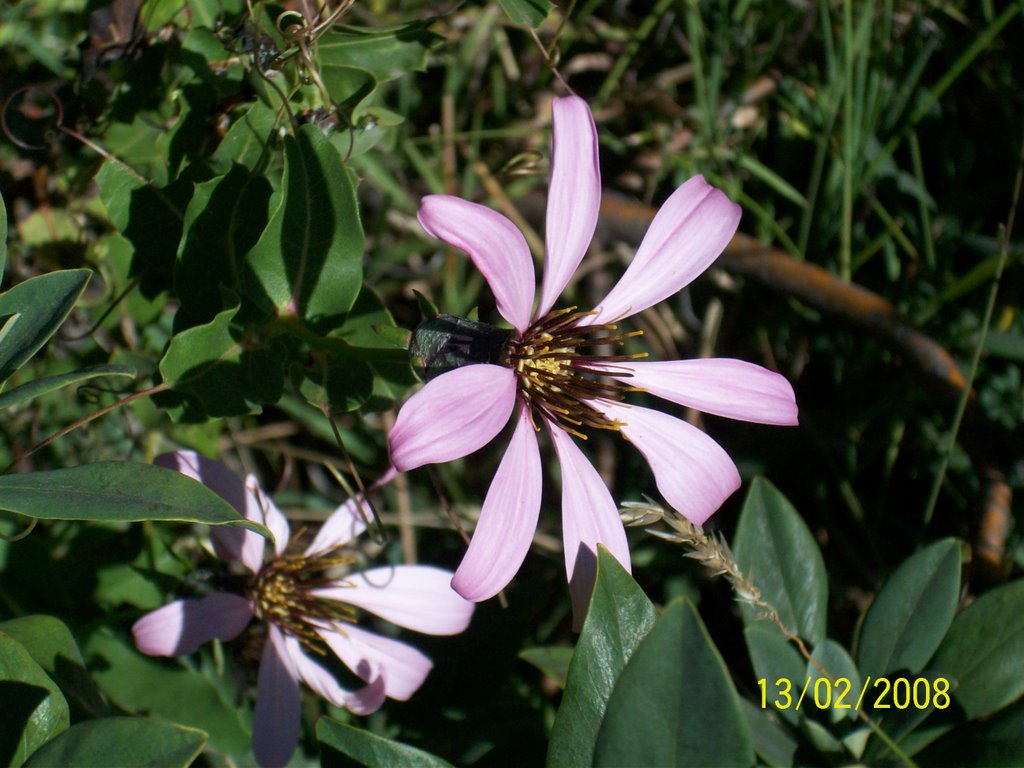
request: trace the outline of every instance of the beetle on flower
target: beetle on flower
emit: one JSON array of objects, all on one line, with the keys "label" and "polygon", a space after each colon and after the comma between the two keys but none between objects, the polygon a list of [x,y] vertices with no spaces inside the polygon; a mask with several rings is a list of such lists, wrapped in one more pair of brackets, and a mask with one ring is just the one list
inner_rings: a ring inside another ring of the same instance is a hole
[{"label": "beetle on flower", "polygon": [[718,257],[738,227],[741,209],[698,175],[678,188],[659,210],[627,270],[605,299],[591,311],[552,308],[589,248],[596,226],[601,195],[595,123],[587,103],[576,96],[553,101],[552,169],[548,193],[544,274],[535,305],[535,272],[524,236],[509,219],[479,204],[444,195],[427,195],[420,204],[419,221],[429,234],[468,254],[491,287],[500,314],[513,328],[495,358],[482,363],[465,360],[433,377],[402,406],[390,435],[391,460],[399,471],[460,458],[488,444],[514,415],[516,428],[484,500],[475,533],[451,585],[465,598],[478,601],[493,597],[513,579],[529,548],[540,510],[542,473],[537,434],[546,425],[562,469],[562,513],[565,560],[577,628],[581,625],[595,574],[597,544],[603,544],[628,570],[629,550],[616,505],[597,472],[573,440],[592,428],[619,432],[646,457],[663,498],[699,526],[740,486],[739,472],[725,451],[701,430],[671,415],[623,402],[630,391],[643,391],[704,412],[760,423],[786,425],[798,423],[793,389],[783,377],[755,364],[729,359],[641,362],[617,349],[632,333],[619,331],[619,322],[671,296],[695,279]]},{"label": "beetle on flower", "polygon": [[[214,547],[221,559],[240,563],[250,574],[245,595],[220,590],[200,599],[178,600],[143,616],[132,626],[136,645],[145,654],[168,656],[191,654],[205,641],[234,639],[255,617],[267,622],[268,632],[258,672],[258,690],[253,719],[253,751],[261,766],[285,766],[297,746],[300,732],[299,679],[330,703],[364,716],[378,709],[387,697],[405,701],[420,687],[433,665],[428,657],[407,644],[375,634],[355,625],[362,609],[400,626],[433,635],[453,635],[467,628],[474,606],[452,591],[449,572],[427,566],[400,565],[339,574],[335,571],[355,562],[344,548],[366,528],[356,502],[350,499],[327,519],[304,552],[287,553],[290,534],[288,521],[250,475],[244,482],[220,463],[186,450],[158,457],[156,462],[200,481],[223,497],[248,519],[265,525],[275,535],[271,557],[264,562],[265,538],[241,528],[215,527],[210,531]],[[328,649],[367,684],[355,692],[342,688],[331,673],[307,654],[324,655]]]}]

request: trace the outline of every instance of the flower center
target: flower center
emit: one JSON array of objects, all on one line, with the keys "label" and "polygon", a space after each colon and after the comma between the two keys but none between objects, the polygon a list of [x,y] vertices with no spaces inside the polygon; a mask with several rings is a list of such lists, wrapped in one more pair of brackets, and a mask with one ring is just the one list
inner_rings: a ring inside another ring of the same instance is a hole
[{"label": "flower center", "polygon": [[[517,376],[520,397],[531,410],[569,433],[586,440],[579,427],[619,430],[619,423],[604,416],[589,402],[596,400],[622,401],[626,392],[639,390],[626,384],[621,380],[632,375],[627,368],[617,369],[613,365],[645,357],[646,353],[627,355],[607,353],[607,347],[622,347],[626,338],[642,335],[640,330],[620,334],[617,324],[580,325],[582,319],[594,315],[593,311],[577,312],[575,307],[552,311],[535,321],[519,339],[509,339],[502,362],[512,368]],[[539,428],[534,418],[534,427]]]},{"label": "flower center", "polygon": [[329,577],[326,572],[338,566],[351,565],[354,561],[350,556],[338,554],[336,550],[312,556],[297,553],[279,557],[267,563],[256,576],[249,595],[257,607],[257,614],[267,622],[274,624],[287,634],[292,635],[314,652],[325,655],[316,629],[333,629],[336,622],[355,622],[356,612],[351,605],[315,594],[313,590],[330,586],[343,586],[344,582],[333,576]]}]

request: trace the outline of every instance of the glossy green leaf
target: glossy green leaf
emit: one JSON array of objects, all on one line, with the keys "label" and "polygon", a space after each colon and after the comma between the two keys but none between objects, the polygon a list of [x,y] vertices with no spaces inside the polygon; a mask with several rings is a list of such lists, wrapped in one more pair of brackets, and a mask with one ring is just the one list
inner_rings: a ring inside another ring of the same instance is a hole
[{"label": "glossy green leaf", "polygon": [[617,561],[603,547],[599,547],[597,578],[587,617],[568,671],[566,686],[550,738],[547,759],[548,767],[589,765],[593,762],[595,745],[602,719],[617,679],[641,641],[655,624],[656,614],[654,607],[644,593]]},{"label": "glossy green leaf", "polygon": [[0,765],[17,768],[36,750],[55,735],[68,728],[70,721],[68,705],[59,689],[21,644],[13,638],[0,631]]},{"label": "glossy green leaf", "polygon": [[437,35],[428,31],[424,23],[416,22],[397,27],[368,30],[356,27],[336,26],[319,40],[316,53],[322,76],[329,77],[333,68],[356,68],[370,73],[376,81],[383,82],[396,78],[410,71],[425,71],[429,49],[443,39]]},{"label": "glossy green leaf", "polygon": [[779,721],[776,713],[772,710],[758,706],[745,699],[741,699],[741,703],[753,744],[754,751],[763,763],[772,768],[791,768],[794,764],[794,758],[798,745],[797,741],[790,735]]},{"label": "glossy green leaf", "polygon": [[108,708],[85,667],[85,662],[74,638],[65,624],[53,616],[33,615],[13,619],[0,623],[0,631],[16,640],[27,650],[34,660],[60,688],[70,708],[71,714],[75,719],[81,719],[106,715]]},{"label": "glossy green leaf", "polygon": [[930,665],[930,670],[956,680],[954,699],[963,708],[968,719],[983,717],[1002,708],[1024,694],[1024,578],[982,594],[975,602],[957,616]]},{"label": "glossy green leaf", "polygon": [[815,710],[831,709],[831,721],[836,722],[844,718],[853,719],[857,717],[856,707],[859,695],[862,689],[860,672],[846,649],[834,641],[827,639],[815,647],[802,679],[810,680],[807,695],[811,697],[806,704],[812,701]]},{"label": "glossy green leaf", "polygon": [[[751,577],[765,601],[774,606],[784,625],[814,645],[825,639],[828,584],[823,558],[813,536],[797,512],[784,496],[764,478],[755,478],[745,501],[738,525],[733,547],[737,561],[744,573]],[[745,604],[741,608],[746,626],[757,622],[757,609]]]},{"label": "glossy green leaf", "polygon": [[988,718],[967,723],[951,731],[915,757],[916,764],[932,768],[961,768],[965,766],[984,766],[988,768],[1020,768],[1024,754],[1024,702],[1019,702]]},{"label": "glossy green leaf", "polygon": [[934,543],[918,552],[902,563],[885,584],[866,614],[859,637],[857,652],[858,666],[865,675],[878,677],[903,669],[916,673],[922,669],[934,653],[952,623],[959,597],[961,561],[959,544],[956,539],[948,538]]},{"label": "glossy green leaf", "polygon": [[[750,732],[727,668],[694,607],[687,600],[677,600],[670,604],[637,648],[615,683],[599,732],[594,755],[594,766],[753,766],[755,759]],[[709,735],[709,723],[714,723],[714,735]]]},{"label": "glossy green leaf", "polygon": [[136,370],[130,366],[122,365],[100,365],[56,375],[40,378],[19,386],[0,394],[0,409],[9,408],[55,390],[91,379],[106,376],[117,376],[135,378]]},{"label": "glossy green leaf", "polygon": [[570,663],[575,649],[563,646],[549,646],[524,649],[518,654],[519,658],[532,665],[554,681],[560,688],[564,689]]},{"label": "glossy green leaf", "polygon": [[274,111],[261,102],[256,102],[235,120],[211,157],[211,166],[218,175],[225,175],[237,164],[254,171],[267,160],[271,147],[273,129],[277,122],[277,116]]},{"label": "glossy green leaf", "polygon": [[549,0],[498,0],[507,15],[514,23],[526,25],[532,27],[538,27],[550,13],[554,6]]},{"label": "glossy green leaf", "polygon": [[[436,756],[424,751],[331,719],[323,716],[316,723],[316,734],[321,746],[336,750],[362,765],[371,768],[389,768],[393,766],[408,766],[412,768],[450,768],[450,764]],[[327,766],[347,764],[335,759],[329,752],[322,756],[322,765]]]},{"label": "glossy green leaf", "polygon": [[241,719],[241,713],[236,703],[226,699],[207,676],[180,666],[176,661],[148,658],[104,632],[95,634],[84,645],[90,659],[95,655],[100,661],[94,664],[94,679],[114,704],[128,711],[160,718],[204,731],[209,734],[210,742],[220,750],[235,753],[246,753],[251,747],[251,736]]},{"label": "glossy green leaf", "polygon": [[53,520],[79,520],[132,522],[151,520],[212,524],[234,524],[265,534],[269,533],[262,526],[246,519],[226,501],[204,485],[175,471],[152,465],[125,461],[94,463],[71,468],[0,476],[0,508],[30,517]]},{"label": "glossy green leaf", "polygon": [[245,345],[235,335],[242,336],[241,330],[234,327],[233,323],[238,306],[218,313],[211,322],[178,333],[172,340],[160,364],[160,372],[166,382],[171,384],[176,393],[191,395],[195,402],[196,416],[225,416],[260,412],[262,404],[277,402],[283,390],[286,349],[276,340],[263,340]]},{"label": "glossy green leaf", "polygon": [[62,768],[69,765],[78,768],[106,768],[111,765],[120,768],[187,768],[202,750],[207,738],[203,731],[169,723],[130,717],[108,717],[78,723],[46,744],[34,754],[27,764],[28,768]]},{"label": "glossy green leaf", "polygon": [[71,311],[90,278],[91,270],[79,269],[51,272],[22,282],[0,295],[0,316],[18,314],[17,318],[0,341],[0,382],[5,380],[24,363],[34,355],[57,330]]},{"label": "glossy green leaf", "polygon": [[331,326],[331,321],[344,315],[352,306],[361,288],[364,241],[355,195],[354,177],[342,162],[339,154],[315,125],[301,127],[296,137],[285,138],[285,166],[282,197],[259,241],[246,257],[245,293],[265,310],[288,316],[296,316],[310,324]]}]

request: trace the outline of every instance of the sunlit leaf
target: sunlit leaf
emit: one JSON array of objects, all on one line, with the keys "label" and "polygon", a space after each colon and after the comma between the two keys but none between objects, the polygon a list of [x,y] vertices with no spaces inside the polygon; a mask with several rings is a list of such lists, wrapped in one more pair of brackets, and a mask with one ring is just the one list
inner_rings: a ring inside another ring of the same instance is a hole
[{"label": "sunlit leaf", "polygon": [[574,652],[572,648],[561,646],[549,646],[524,649],[519,653],[519,657],[534,666],[555,682],[559,687],[564,689],[570,663]]},{"label": "sunlit leaf", "polygon": [[49,742],[36,752],[26,765],[30,768],[62,768],[69,765],[84,768],[102,768],[107,765],[122,768],[148,768],[152,766],[167,768],[187,768],[202,750],[207,738],[204,732],[175,724],[131,717],[108,717],[78,723]]},{"label": "sunlit leaf", "polygon": [[547,766],[568,766],[589,765],[593,762],[595,745],[608,702],[618,677],[642,640],[654,625],[656,616],[654,607],[639,587],[611,554],[599,546],[597,578],[587,617],[568,671],[565,690],[551,734],[547,759]]},{"label": "sunlit leaf", "polygon": [[508,16],[514,23],[537,27],[544,21],[554,6],[549,0],[499,0],[500,5]]},{"label": "sunlit leaf", "polygon": [[152,465],[125,461],[94,463],[71,468],[0,476],[0,508],[26,516],[53,520],[134,521],[153,520],[212,524],[234,524],[265,534],[263,527],[246,519],[220,496],[200,483],[175,471]]},{"label": "sunlit leaf", "polygon": [[68,705],[58,687],[34,660],[27,650],[12,637],[0,632],[0,765],[17,768],[44,743],[68,727],[70,722]]},{"label": "sunlit leaf", "polygon": [[[727,668],[695,609],[688,601],[678,600],[670,604],[636,649],[615,683],[599,732],[594,755],[594,766],[647,765],[672,766],[752,766],[755,760],[750,733]],[[714,734],[709,733],[709,723],[714,723]]]},{"label": "sunlit leaf", "polygon": [[130,366],[122,365],[101,365],[61,374],[40,378],[14,388],[0,394],[0,409],[9,408],[60,388],[98,377],[109,376],[117,376],[134,378],[136,374],[135,369]]},{"label": "sunlit leaf", "polygon": [[22,282],[0,295],[0,315],[18,315],[17,321],[10,325],[0,342],[0,382],[4,381],[16,370],[36,353],[57,330],[71,311],[91,276],[91,270],[79,269],[51,272]]},{"label": "sunlit leaf", "polygon": [[[408,766],[412,768],[450,768],[450,764],[438,757],[422,750],[409,746],[322,716],[317,722],[316,729],[317,737],[321,745],[346,755],[358,764],[372,768],[389,768],[393,766]],[[350,765],[351,763],[338,760],[327,751],[322,758],[322,764],[328,767],[336,765]]]}]

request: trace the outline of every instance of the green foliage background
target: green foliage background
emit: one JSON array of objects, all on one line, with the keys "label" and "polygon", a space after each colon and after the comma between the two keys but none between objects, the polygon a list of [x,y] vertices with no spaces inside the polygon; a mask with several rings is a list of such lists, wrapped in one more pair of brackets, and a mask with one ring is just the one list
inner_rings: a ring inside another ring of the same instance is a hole
[{"label": "green foliage background", "polygon": [[[4,128],[0,141],[0,430],[0,751],[0,765],[250,763],[253,650],[240,640],[175,661],[142,657],[131,644],[131,622],[170,599],[201,591],[214,565],[200,544],[208,525],[242,523],[233,509],[203,487],[146,463],[163,451],[190,447],[257,474],[294,519],[314,524],[347,495],[326,465],[373,480],[388,466],[386,435],[400,401],[418,386],[405,350],[424,296],[446,312],[495,320],[493,297],[466,258],[425,237],[414,219],[420,196],[444,191],[517,213],[539,239],[549,156],[549,100],[569,86],[590,102],[598,123],[605,204],[596,242],[565,300],[591,307],[617,277],[655,207],[686,179],[700,172],[744,207],[741,240],[696,284],[636,320],[657,357],[735,356],[781,371],[795,386],[802,425],[789,430],[704,418],[701,423],[737,460],[746,486],[711,520],[760,596],[684,557],[694,546],[632,530],[633,578],[604,555],[585,630],[571,633],[557,512],[558,473],[552,464],[536,546],[505,598],[479,606],[469,632],[454,638],[414,638],[436,666],[415,698],[360,719],[309,697],[298,764],[729,765],[1016,765],[1024,753],[1024,549],[1019,531],[1024,407],[1021,239],[1010,225],[1024,125],[1021,2],[691,0],[549,3],[545,0],[331,4],[221,0],[43,0],[0,7],[0,65]],[[500,457],[501,439],[475,456],[401,478],[381,493],[382,518],[395,534],[379,555],[455,568],[465,548],[452,520],[469,529]],[[935,693],[949,681],[949,706],[782,707],[771,697],[780,678],[815,692],[820,679],[875,694],[880,679]],[[620,500],[639,500],[654,490],[647,465],[622,442],[597,436],[588,448]]]}]

